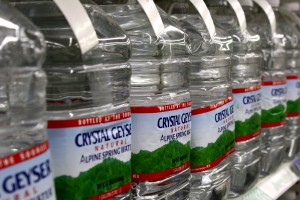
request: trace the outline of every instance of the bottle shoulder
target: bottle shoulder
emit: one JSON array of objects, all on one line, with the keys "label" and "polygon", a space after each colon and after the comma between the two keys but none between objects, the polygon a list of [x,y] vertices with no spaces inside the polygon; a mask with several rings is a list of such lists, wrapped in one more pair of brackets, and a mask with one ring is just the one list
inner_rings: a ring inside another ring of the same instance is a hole
[{"label": "bottle shoulder", "polygon": [[270,22],[265,14],[261,12],[254,11],[248,12],[250,11],[246,12],[247,25],[249,30],[259,35],[261,39],[261,45],[263,49],[275,49],[279,50],[281,49],[285,49],[287,44],[287,39],[283,29],[278,25],[280,24],[276,23],[276,34],[272,35]]},{"label": "bottle shoulder", "polygon": [[141,6],[137,4],[132,5],[126,4],[121,5],[100,5],[102,9],[116,20],[129,36],[132,44],[132,51],[134,56],[137,57],[145,56],[154,57],[158,59],[165,58],[180,56],[188,56],[190,52],[190,41],[188,35],[184,33],[179,25],[175,20],[170,18],[163,10],[159,9],[160,14],[165,27],[164,31],[157,37],[155,34],[150,22],[148,18],[144,12]]},{"label": "bottle shoulder", "polygon": [[41,1],[31,1],[33,2],[16,3],[14,4],[19,10],[39,27],[45,37],[47,45],[47,52],[46,63],[53,64],[68,63],[85,64],[126,62],[129,59],[131,51],[130,41],[128,37],[125,33],[112,18],[109,18],[97,5],[83,4],[91,20],[97,35],[99,44],[94,48],[84,55],[82,57],[78,42],[69,24],[57,6],[53,2]]},{"label": "bottle shoulder", "polygon": [[[296,15],[292,15],[289,11],[282,9],[281,9],[277,12],[276,13],[276,17],[278,25],[279,30],[285,35],[286,41],[286,49],[295,49],[300,48],[300,41],[299,43],[300,35],[300,31],[299,27],[300,23],[300,17],[299,19]],[[298,19],[294,19],[294,17],[296,18]]]},{"label": "bottle shoulder", "polygon": [[1,1],[0,4],[0,67],[41,67],[44,60],[45,52],[46,48],[44,38],[38,28],[27,19],[19,12],[11,6],[7,4],[3,1]]},{"label": "bottle shoulder", "polygon": [[232,37],[233,41],[233,53],[236,54],[244,54],[257,51],[261,48],[261,42],[260,35],[256,33],[249,29],[243,30],[242,30],[240,26],[242,22],[238,20],[237,16],[231,8],[227,7],[224,5],[225,6],[211,7],[210,10],[216,26],[221,29],[224,30]]}]

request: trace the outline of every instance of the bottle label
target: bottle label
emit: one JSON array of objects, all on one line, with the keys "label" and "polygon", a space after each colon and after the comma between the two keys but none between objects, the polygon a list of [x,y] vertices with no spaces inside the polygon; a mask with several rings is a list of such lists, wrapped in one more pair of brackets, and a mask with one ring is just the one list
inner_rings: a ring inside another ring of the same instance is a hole
[{"label": "bottle label", "polygon": [[235,123],[235,142],[241,142],[246,141],[258,136],[261,132],[261,87],[258,85],[253,87],[243,88],[239,88],[233,89],[234,105],[235,115],[234,113]]},{"label": "bottle label", "polygon": [[51,151],[53,158],[55,182],[55,186],[57,193],[57,199],[61,200],[70,199],[78,199],[99,200],[110,199],[118,195],[130,190],[131,172],[130,168],[131,148],[131,114],[129,111],[110,115],[68,120],[54,120],[48,121],[48,134]]},{"label": "bottle label", "polygon": [[294,76],[287,76],[287,88],[288,86],[287,93],[287,114],[286,112],[287,117],[299,117],[300,115],[300,75],[296,75]]},{"label": "bottle label", "polygon": [[277,81],[263,82],[262,85],[262,128],[271,128],[281,126],[285,124],[286,101],[287,87],[286,80],[282,80],[284,81]]},{"label": "bottle label", "polygon": [[234,98],[230,97],[210,106],[194,109],[192,112],[192,140],[191,147],[192,145],[191,156],[191,172],[196,173],[211,169],[216,166],[234,151],[234,108],[233,99]]},{"label": "bottle label", "polygon": [[0,200],[31,200],[36,199],[55,200],[55,193],[53,181],[53,175],[51,165],[49,148],[48,147],[48,142],[44,142],[36,146],[17,153],[0,159]]},{"label": "bottle label", "polygon": [[132,128],[133,136],[132,141],[133,145],[132,152],[132,178],[134,182],[152,181],[156,181],[181,172],[190,167],[190,151],[191,129],[191,101],[178,103],[160,106],[148,107],[132,107],[132,118],[133,124]]}]

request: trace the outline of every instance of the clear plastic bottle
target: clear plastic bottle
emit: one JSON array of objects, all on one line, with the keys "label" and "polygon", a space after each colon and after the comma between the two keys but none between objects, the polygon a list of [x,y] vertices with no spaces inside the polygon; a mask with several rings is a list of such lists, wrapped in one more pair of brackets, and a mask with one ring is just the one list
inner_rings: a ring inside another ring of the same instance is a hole
[{"label": "clear plastic bottle", "polygon": [[0,182],[1,186],[0,191],[0,199],[35,199],[46,198],[50,200],[56,200],[55,195],[49,147],[47,139],[45,114],[46,102],[45,96],[46,92],[46,77],[41,68],[45,55],[45,42],[41,33],[33,24],[14,8],[8,5],[6,1],[0,0],[0,100]]},{"label": "clear plastic bottle", "polygon": [[86,2],[84,6],[93,24],[98,37],[99,44],[93,49],[82,55],[76,38],[68,23],[58,7],[52,1],[30,1],[32,2],[16,3],[15,6],[31,19],[41,30],[45,36],[47,44],[47,57],[43,67],[48,76],[47,95],[48,127],[48,133],[52,155],[54,163],[55,186],[58,200],[73,199],[130,199],[130,185],[131,173],[130,168],[131,146],[131,114],[128,100],[129,94],[129,84],[131,72],[130,66],[127,62],[130,56],[130,40],[115,21],[103,14],[102,10],[97,5]]},{"label": "clear plastic bottle", "polygon": [[[261,61],[260,36],[256,34],[251,33],[247,30],[245,20],[243,20],[243,10],[238,8],[239,2],[230,1],[230,3],[225,0],[216,0],[214,1],[206,1],[212,16],[216,25],[225,30],[232,36],[233,40],[232,71],[231,70],[234,103],[235,129],[235,151],[231,158],[233,167],[232,171],[231,188],[231,192],[230,196],[237,196],[249,190],[258,180],[260,167],[260,153],[261,117]],[[237,17],[239,14],[239,20]]]},{"label": "clear plastic bottle", "polygon": [[132,144],[133,148],[132,163],[132,187],[133,199],[188,199],[190,188],[190,149],[191,109],[190,94],[188,89],[189,83],[188,75],[189,65],[189,45],[187,35],[177,28],[177,24],[170,20],[164,12],[160,12],[165,29],[157,38],[148,18],[140,5],[133,1],[132,4],[123,4],[105,5],[101,6],[109,15],[113,16],[130,37],[132,44],[132,55],[130,62],[132,67],[131,90],[130,102],[132,110]]},{"label": "clear plastic bottle", "polygon": [[[246,3],[250,1],[240,0],[246,13],[248,29],[260,35],[262,43],[263,62],[262,69],[263,70],[262,77],[262,140],[261,153],[262,159],[261,174],[262,176],[267,175],[276,169],[282,162],[285,156],[285,150],[286,148],[285,143],[286,129],[285,122],[286,100],[286,79],[285,75],[286,63],[285,51],[284,49],[286,42],[285,36],[279,26],[272,28],[273,26],[265,13],[259,6],[253,8],[253,2]],[[272,8],[276,11],[279,5],[275,1]],[[276,33],[273,31],[276,27]]]},{"label": "clear plastic bottle", "polygon": [[287,137],[286,135],[287,151],[286,158],[290,160],[295,158],[296,154],[300,151],[300,33],[299,29],[300,23],[300,18],[294,12],[299,11],[300,5],[298,1],[298,6],[293,3],[288,5],[286,5],[286,9],[282,8],[279,11],[279,26],[281,26],[285,33],[287,40],[286,50],[287,62],[286,77],[287,75],[287,110],[286,114],[287,126]]},{"label": "clear plastic bottle", "polygon": [[[203,20],[201,16],[192,3],[187,0],[179,0],[167,1],[156,1],[158,5],[174,18],[180,21],[181,26],[184,30],[192,39],[192,53],[190,57],[191,64],[190,79],[191,82],[190,87],[192,102],[192,139],[191,162],[191,190],[190,199],[226,199],[229,191],[231,178],[231,168],[229,155],[234,151],[234,130],[232,93],[231,76],[231,64],[232,38],[224,30],[217,28],[215,35],[210,35],[208,28]],[[214,117],[224,110],[228,110],[229,115],[225,118],[226,122],[220,121],[216,122]],[[227,130],[223,130],[223,126],[227,126]]]}]

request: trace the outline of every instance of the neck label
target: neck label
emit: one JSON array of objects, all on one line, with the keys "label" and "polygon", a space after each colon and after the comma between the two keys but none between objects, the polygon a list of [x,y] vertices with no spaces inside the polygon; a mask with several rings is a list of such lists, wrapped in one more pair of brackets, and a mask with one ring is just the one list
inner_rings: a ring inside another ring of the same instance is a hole
[{"label": "neck label", "polygon": [[74,33],[74,34],[78,41],[82,54],[84,54],[93,48],[98,44],[98,38],[95,30],[91,21],[84,8],[78,0],[54,0],[54,1],[66,18]]},{"label": "neck label", "polygon": [[207,28],[211,38],[214,38],[216,32],[214,23],[212,18],[210,12],[207,7],[203,0],[190,0],[190,1],[194,6],[195,7],[202,18]]},{"label": "neck label", "polygon": [[156,36],[159,37],[159,36],[164,30],[164,25],[162,19],[156,6],[153,0],[138,0],[139,3],[143,9],[149,20],[151,24],[153,29]]}]

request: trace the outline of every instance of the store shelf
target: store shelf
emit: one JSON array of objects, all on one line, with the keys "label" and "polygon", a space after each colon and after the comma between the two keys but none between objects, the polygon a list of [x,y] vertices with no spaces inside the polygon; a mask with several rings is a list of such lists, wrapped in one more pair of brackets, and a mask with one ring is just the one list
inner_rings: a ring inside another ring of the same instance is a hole
[{"label": "store shelf", "polygon": [[275,200],[277,199],[297,182],[300,178],[300,169],[300,158],[292,162],[282,164],[277,171],[262,179],[248,192],[245,194],[237,198],[234,199],[236,200],[257,200],[255,199],[264,200]]}]

